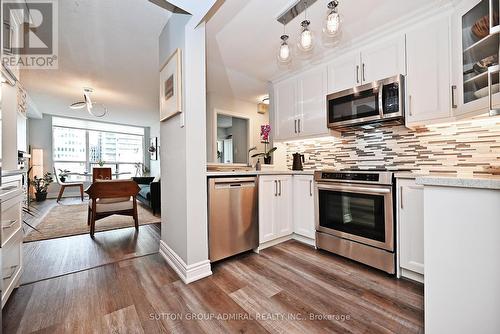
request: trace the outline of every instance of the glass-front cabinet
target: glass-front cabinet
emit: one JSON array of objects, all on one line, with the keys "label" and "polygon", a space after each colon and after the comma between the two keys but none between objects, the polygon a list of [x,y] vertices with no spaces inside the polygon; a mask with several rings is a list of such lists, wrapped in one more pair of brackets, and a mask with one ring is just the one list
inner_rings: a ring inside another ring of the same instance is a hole
[{"label": "glass-front cabinet", "polygon": [[490,92],[492,105],[500,105],[499,82],[499,73],[490,74],[493,67],[499,64],[499,34],[500,30],[499,21],[499,8],[500,0],[476,0],[474,1],[465,1],[457,8],[453,20],[454,37],[453,42],[453,80],[451,89],[452,97],[452,106],[456,115],[475,113],[480,114],[485,113],[489,110]]}]

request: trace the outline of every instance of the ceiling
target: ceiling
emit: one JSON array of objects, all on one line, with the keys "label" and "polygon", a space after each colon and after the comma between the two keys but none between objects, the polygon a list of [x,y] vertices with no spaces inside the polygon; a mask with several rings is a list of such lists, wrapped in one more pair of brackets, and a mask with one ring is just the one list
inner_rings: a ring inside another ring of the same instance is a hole
[{"label": "ceiling", "polygon": [[69,104],[83,99],[83,87],[92,87],[95,91],[92,95],[93,102],[102,103],[108,108],[108,115],[101,119],[107,121],[147,126],[158,120],[158,88],[159,66],[158,38],[171,13],[145,0],[59,0],[59,70],[29,70],[21,72],[21,80],[39,111],[45,113],[85,118],[92,117],[84,110],[72,110],[68,108]]},{"label": "ceiling", "polygon": [[[295,0],[226,0],[219,10],[207,24],[207,36],[208,92],[233,97],[252,102],[258,102],[267,92],[267,82],[277,76],[319,61],[324,54],[331,53],[332,48],[322,47],[320,43],[322,24],[326,14],[328,0],[318,0],[308,9],[307,13],[315,39],[315,54],[312,60],[299,60],[296,56],[290,68],[279,68],[276,57],[284,27],[276,21],[277,17],[297,1]],[[436,5],[448,0],[358,0],[354,1],[340,0],[339,10],[343,18],[343,32],[338,45],[347,45],[355,39],[397,20],[404,16],[408,16],[426,6]],[[288,24],[287,29],[292,44],[296,44],[300,29],[300,23],[304,17],[302,13]]]}]

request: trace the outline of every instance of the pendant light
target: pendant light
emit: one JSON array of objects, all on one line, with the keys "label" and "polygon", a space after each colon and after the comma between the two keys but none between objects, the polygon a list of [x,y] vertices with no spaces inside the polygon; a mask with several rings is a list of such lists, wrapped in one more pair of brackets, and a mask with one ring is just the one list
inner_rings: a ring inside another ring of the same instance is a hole
[{"label": "pendant light", "polygon": [[304,19],[301,23],[302,30],[301,31],[299,38],[298,46],[300,50],[304,52],[311,52],[314,46],[313,41],[313,35],[311,31],[309,29],[310,22],[307,18],[307,2],[305,2],[304,15]]},{"label": "pendant light", "polygon": [[338,14],[338,9],[339,1],[335,0],[328,3],[328,9],[324,27],[323,30],[324,33],[329,36],[332,37],[336,36],[339,33],[341,25],[341,18],[339,12]]},{"label": "pendant light", "polygon": [[291,49],[287,42],[289,38],[289,37],[286,33],[286,27],[284,24],[284,32],[282,36],[280,37],[281,41],[278,54],[278,61],[283,64],[287,64],[291,62],[292,57],[291,56]]}]

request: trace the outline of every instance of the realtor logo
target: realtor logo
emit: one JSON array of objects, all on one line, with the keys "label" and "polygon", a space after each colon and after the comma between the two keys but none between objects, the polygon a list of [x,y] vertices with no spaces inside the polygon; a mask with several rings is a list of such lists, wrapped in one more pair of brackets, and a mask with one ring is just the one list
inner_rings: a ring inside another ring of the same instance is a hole
[{"label": "realtor logo", "polygon": [[3,50],[2,57],[2,63],[8,67],[27,69],[58,69],[58,29],[57,2],[53,0],[30,0],[22,1],[8,0],[2,2],[2,46]]}]

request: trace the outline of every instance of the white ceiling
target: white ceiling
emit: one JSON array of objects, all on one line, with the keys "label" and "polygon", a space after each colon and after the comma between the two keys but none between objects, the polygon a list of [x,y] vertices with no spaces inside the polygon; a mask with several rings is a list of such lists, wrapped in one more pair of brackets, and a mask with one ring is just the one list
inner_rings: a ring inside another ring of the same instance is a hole
[{"label": "white ceiling", "polygon": [[[290,69],[279,68],[276,56],[284,26],[275,20],[282,12],[294,4],[297,0],[226,0],[219,10],[207,24],[208,92],[234,97],[253,102],[257,102],[267,91],[267,82],[273,78],[290,70],[297,69],[320,60],[323,54],[331,53],[332,49],[320,46],[321,31],[329,0],[317,0],[307,11],[316,44],[313,60],[300,61],[296,57]],[[340,0],[339,10],[343,17],[343,33],[338,46],[346,46],[354,39],[365,35],[382,26],[387,25],[424,7],[441,3],[448,0]],[[305,17],[301,14],[288,24],[287,29],[292,44],[296,44],[300,29],[300,23]]]},{"label": "white ceiling", "polygon": [[93,101],[105,104],[108,109],[108,115],[101,119],[107,121],[147,126],[158,120],[158,88],[159,66],[158,38],[171,13],[145,0],[65,0],[59,2],[59,70],[30,70],[21,72],[21,80],[38,109],[44,113],[87,118],[91,116],[84,110],[72,110],[67,107],[72,103],[83,99],[83,87],[92,87],[95,91],[92,96]]}]

